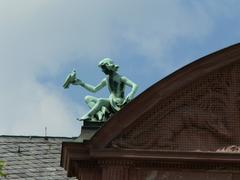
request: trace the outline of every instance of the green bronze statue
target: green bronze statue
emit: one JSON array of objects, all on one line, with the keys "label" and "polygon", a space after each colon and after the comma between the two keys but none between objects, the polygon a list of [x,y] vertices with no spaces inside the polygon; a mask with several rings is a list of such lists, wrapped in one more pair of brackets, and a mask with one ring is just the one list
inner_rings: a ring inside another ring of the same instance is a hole
[{"label": "green bronze statue", "polygon": [[[110,116],[121,109],[125,105],[133,99],[136,92],[138,88],[137,84],[128,79],[128,78],[117,73],[119,66],[114,64],[110,58],[106,58],[101,60],[98,65],[107,76],[95,87],[89,84],[85,83],[76,77],[76,72],[74,69],[67,77],[63,86],[65,88],[69,88],[70,84],[75,85],[79,85],[89,91],[94,93],[106,86],[108,87],[110,94],[109,98],[99,98],[91,96],[85,96],[85,102],[91,110],[83,116],[80,120],[85,121],[103,121],[107,120]],[[132,87],[130,92],[125,98],[125,86]]]}]

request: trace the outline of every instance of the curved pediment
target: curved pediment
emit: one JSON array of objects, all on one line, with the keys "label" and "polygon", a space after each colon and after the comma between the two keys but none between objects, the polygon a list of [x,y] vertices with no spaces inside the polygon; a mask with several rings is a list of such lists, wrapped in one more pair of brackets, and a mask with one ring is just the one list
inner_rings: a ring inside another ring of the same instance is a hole
[{"label": "curved pediment", "polygon": [[137,149],[160,150],[187,151],[216,151],[217,149],[232,145],[238,145],[240,141],[240,48],[240,44],[235,45],[212,54],[198,60],[177,71],[150,87],[109,120],[93,137],[90,143],[92,148],[96,148],[100,149],[105,148]]}]

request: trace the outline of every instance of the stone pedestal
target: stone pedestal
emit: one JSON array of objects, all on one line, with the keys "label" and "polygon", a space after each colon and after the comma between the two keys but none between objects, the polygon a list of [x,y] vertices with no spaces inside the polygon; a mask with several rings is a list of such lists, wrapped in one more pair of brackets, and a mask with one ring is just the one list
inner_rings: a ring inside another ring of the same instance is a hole
[{"label": "stone pedestal", "polygon": [[83,126],[81,128],[81,133],[79,137],[79,138],[76,139],[76,141],[81,142],[85,141],[83,140],[87,140],[91,139],[91,138],[98,130],[99,129],[101,128],[104,123],[105,122],[95,122],[87,121],[83,121]]}]

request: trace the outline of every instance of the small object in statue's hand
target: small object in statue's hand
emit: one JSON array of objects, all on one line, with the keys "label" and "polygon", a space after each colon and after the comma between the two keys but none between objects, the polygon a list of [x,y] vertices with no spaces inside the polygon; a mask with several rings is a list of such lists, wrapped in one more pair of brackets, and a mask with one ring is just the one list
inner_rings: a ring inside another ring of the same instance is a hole
[{"label": "small object in statue's hand", "polygon": [[76,71],[74,70],[69,74],[64,82],[63,87],[66,88],[64,89],[69,88],[70,84],[74,83],[76,80]]}]

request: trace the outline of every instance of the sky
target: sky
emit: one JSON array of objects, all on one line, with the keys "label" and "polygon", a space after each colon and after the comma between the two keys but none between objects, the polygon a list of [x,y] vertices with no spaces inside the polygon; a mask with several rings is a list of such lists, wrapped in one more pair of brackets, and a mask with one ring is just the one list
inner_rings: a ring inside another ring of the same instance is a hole
[{"label": "sky", "polygon": [[47,136],[61,136],[74,137],[80,135],[81,123],[76,120],[89,110],[84,102],[84,96],[89,95],[100,97],[108,97],[108,92],[106,88],[95,94],[91,93],[80,87],[72,86],[66,90],[62,86],[67,74],[76,69],[78,78],[89,84],[95,85],[105,77],[97,66],[98,62],[105,57],[109,57],[120,66],[119,73],[127,77],[139,85],[138,95],[158,81],[187,64],[211,53],[239,42],[240,38],[240,0],[234,0],[120,0],[8,0],[0,0],[0,131],[0,135],[34,135],[43,136],[47,127]]}]

